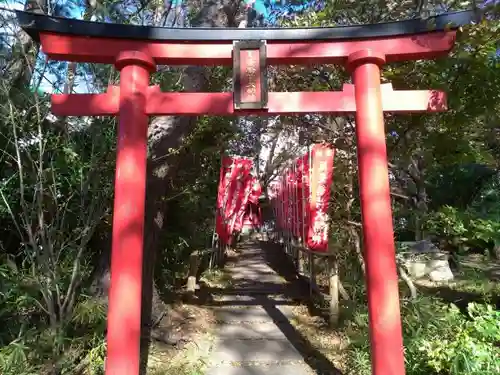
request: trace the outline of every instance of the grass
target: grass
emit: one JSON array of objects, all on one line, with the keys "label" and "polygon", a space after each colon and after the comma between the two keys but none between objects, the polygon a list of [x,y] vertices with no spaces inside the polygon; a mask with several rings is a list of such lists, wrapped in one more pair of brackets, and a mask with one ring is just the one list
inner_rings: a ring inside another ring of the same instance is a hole
[{"label": "grass", "polygon": [[201,282],[205,282],[209,287],[218,288],[230,287],[233,282],[231,275],[226,268],[221,269],[210,269],[204,272],[200,279]]},{"label": "grass", "polygon": [[153,346],[148,361],[148,374],[155,375],[203,375],[209,362],[209,356],[213,342],[213,338],[210,334],[206,334],[197,338],[196,342],[191,342],[182,350],[177,352],[177,354],[172,356],[171,353],[165,352],[161,347]]}]

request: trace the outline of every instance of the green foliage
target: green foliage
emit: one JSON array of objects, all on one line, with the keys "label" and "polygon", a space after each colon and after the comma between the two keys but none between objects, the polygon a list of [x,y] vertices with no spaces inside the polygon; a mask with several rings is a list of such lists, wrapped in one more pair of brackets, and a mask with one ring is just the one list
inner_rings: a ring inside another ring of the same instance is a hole
[{"label": "green foliage", "polygon": [[113,121],[98,119],[90,126],[81,120],[48,118],[48,97],[28,92],[17,93],[16,101],[10,99],[8,91],[0,91],[0,161],[3,167],[0,172],[0,317],[3,323],[0,330],[0,374],[36,374],[62,370],[62,374],[80,367],[85,370],[102,366],[104,354],[105,310],[101,302],[87,294],[95,250],[91,248],[92,240],[99,235],[98,229],[111,212],[112,186],[114,171],[114,136]]},{"label": "green foliage", "polygon": [[436,373],[440,374],[445,373],[452,375],[460,375],[464,374],[481,375],[492,374],[500,372],[500,349],[496,346],[500,341],[500,312],[494,310],[491,305],[482,305],[471,303],[468,307],[468,311],[471,321],[463,316],[457,307],[453,306],[446,310],[445,317],[447,322],[450,326],[449,330],[443,332],[439,328],[439,335],[417,339],[415,345],[422,354],[422,361]]},{"label": "green foliage", "polygon": [[105,352],[104,340],[105,324],[105,308],[103,304],[87,296],[81,295],[73,310],[71,319],[56,327],[50,327],[44,318],[38,295],[35,290],[26,288],[26,280],[29,280],[29,270],[16,269],[11,262],[7,261],[0,266],[0,317],[3,323],[0,333],[0,373],[7,375],[29,375],[41,373],[52,368],[63,370],[63,374],[72,369],[80,367],[88,370],[93,369],[89,374],[101,374]]},{"label": "green foliage", "polygon": [[430,197],[430,209],[438,209],[442,206],[447,205],[462,209],[466,209],[475,199],[477,202],[477,194],[482,195],[485,186],[491,185],[490,181],[495,174],[495,170],[488,165],[478,164],[456,164],[456,162],[452,165],[442,165],[440,164],[429,173],[427,181],[428,193]]},{"label": "green foliage", "polygon": [[161,242],[162,249],[157,256],[158,260],[155,275],[157,283],[163,289],[171,289],[184,279],[187,270],[189,256],[193,250],[205,249],[211,245],[211,240],[214,228],[215,212],[215,207],[221,160],[221,151],[234,133],[230,127],[227,119],[204,117],[200,118],[194,131],[187,137],[179,151],[179,166],[170,196],[164,198],[167,202],[167,220]]},{"label": "green foliage", "polygon": [[485,218],[496,221],[500,221],[500,175],[496,174],[484,184],[481,187],[476,195],[470,203],[468,209],[479,217]]},{"label": "green foliage", "polygon": [[[406,365],[407,375],[488,375],[500,372],[500,349],[497,345],[500,341],[500,312],[495,310],[491,305],[470,303],[467,308],[468,316],[463,315],[455,305],[445,305],[435,300],[424,298],[415,302],[403,304],[402,311]],[[352,339],[351,348],[349,352],[349,362],[350,374],[362,375],[371,373],[369,360],[368,321],[368,314],[364,311],[357,314],[354,320],[349,327],[355,335],[350,332]]]},{"label": "green foliage", "polygon": [[462,242],[468,239],[466,235],[468,231],[466,227],[467,223],[463,223],[466,219],[465,214],[459,211],[457,208],[449,206],[445,206],[439,211],[435,212],[430,215],[427,221],[427,229],[433,233],[437,233],[451,242]]},{"label": "green foliage", "polygon": [[466,251],[471,249],[478,250],[485,250],[500,246],[500,222],[498,221],[480,218],[475,215],[473,211],[461,211],[455,207],[445,206],[438,211],[431,213],[426,222],[427,230],[445,241],[449,248],[458,250],[460,252]]}]

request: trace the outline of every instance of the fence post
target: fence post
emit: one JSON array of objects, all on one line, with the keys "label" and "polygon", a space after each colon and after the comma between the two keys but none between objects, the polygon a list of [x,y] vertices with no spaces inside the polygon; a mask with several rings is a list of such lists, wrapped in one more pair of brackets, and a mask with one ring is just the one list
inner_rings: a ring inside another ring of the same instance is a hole
[{"label": "fence post", "polygon": [[328,258],[329,278],[329,293],[330,297],[329,316],[329,320],[331,327],[338,326],[340,309],[339,306],[339,274],[337,254],[333,254]]},{"label": "fence post", "polygon": [[315,268],[314,255],[309,249],[308,255],[309,259],[310,277],[309,283],[310,289],[310,295],[312,298],[314,291],[314,286],[316,283],[316,277]]},{"label": "fence post", "polygon": [[196,287],[196,279],[198,271],[200,257],[198,251],[193,251],[190,255],[189,266],[189,270],[186,288],[188,293],[195,293]]},{"label": "fence post", "polygon": [[297,250],[297,263],[298,273],[303,276],[304,272],[303,252],[300,246],[300,241],[298,241]]}]

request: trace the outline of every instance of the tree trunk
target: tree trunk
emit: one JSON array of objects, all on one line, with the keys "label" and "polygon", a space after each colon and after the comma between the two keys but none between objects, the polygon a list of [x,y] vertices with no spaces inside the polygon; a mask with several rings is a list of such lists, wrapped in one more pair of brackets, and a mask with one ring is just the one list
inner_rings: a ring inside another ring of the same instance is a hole
[{"label": "tree trunk", "polygon": [[496,260],[500,260],[500,246],[495,245],[492,250],[492,255]]},{"label": "tree trunk", "polygon": [[[162,238],[166,217],[166,199],[169,194],[169,186],[168,181],[174,178],[178,164],[178,157],[172,150],[178,149],[182,142],[195,128],[197,124],[197,118],[192,117],[164,116],[153,119],[149,127],[149,147],[146,195],[143,273],[142,325],[143,329],[141,344],[142,360],[141,372],[145,374],[151,333],[150,326],[153,316],[158,314],[154,308],[162,305],[161,301],[156,301],[158,295],[154,285],[154,267],[157,250],[169,251],[161,248]],[[209,82],[205,67],[192,66],[185,69],[182,78],[182,82],[186,92],[196,92],[209,91]],[[196,27],[212,27],[223,26],[224,17],[219,12],[219,3],[213,0],[204,3],[192,25]]]},{"label": "tree trunk", "polygon": [[[39,49],[38,45],[34,42],[28,34],[21,30],[20,29],[18,36],[17,35],[18,41],[14,49],[18,51],[19,55],[14,58],[7,68],[5,74],[5,78],[9,82],[8,86],[10,91],[10,96],[15,97],[18,92],[28,87],[31,81]],[[27,0],[25,4],[24,10],[33,13],[47,13],[47,4],[46,0]]]},{"label": "tree trunk", "polygon": [[[354,162],[354,155],[351,155],[348,161],[348,166],[347,170],[348,176],[346,186],[345,188],[346,190],[347,199],[345,207],[348,223],[349,242],[353,245],[353,249],[358,260],[361,269],[364,276],[366,275],[366,268],[364,260],[361,237],[358,231],[358,225],[361,227],[361,225],[356,223],[352,221],[352,206],[355,201],[354,192],[354,175],[355,171]],[[352,148],[352,138],[350,138],[348,145]]]}]

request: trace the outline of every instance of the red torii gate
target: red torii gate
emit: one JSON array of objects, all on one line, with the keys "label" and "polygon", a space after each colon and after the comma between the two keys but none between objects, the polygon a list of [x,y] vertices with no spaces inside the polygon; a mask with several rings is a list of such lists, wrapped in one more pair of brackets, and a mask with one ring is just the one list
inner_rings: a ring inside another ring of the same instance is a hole
[{"label": "red torii gate", "polygon": [[[372,360],[372,374],[377,375],[401,375],[405,373],[399,304],[398,279],[396,267],[383,112],[429,112],[445,110],[445,94],[437,91],[393,91],[391,84],[380,84],[380,69],[386,63],[419,59],[431,59],[447,55],[454,45],[457,28],[471,21],[473,13],[468,11],[441,15],[433,19],[434,30],[429,31],[427,21],[415,20],[378,24],[331,28],[275,29],[174,29],[85,22],[17,11],[17,16],[23,29],[42,45],[43,50],[50,59],[57,60],[114,64],[121,74],[119,87],[111,85],[104,94],[52,95],[52,110],[54,114],[64,116],[119,115],[112,245],[111,276],[108,317],[106,375],[137,375],[139,371],[141,316],[141,294],[148,117],[158,115],[266,115],[310,113],[341,114],[355,113],[364,246],[366,264]],[[352,72],[354,85],[344,85],[343,91],[323,92],[267,92],[265,69],[268,64],[341,64]],[[160,65],[234,65],[234,92],[208,93],[161,92],[157,86],[149,86],[150,74]]]}]

